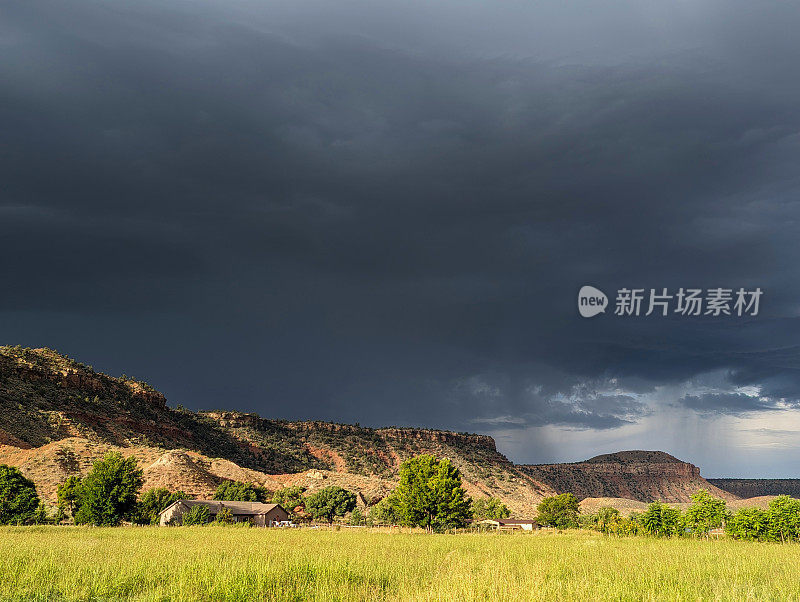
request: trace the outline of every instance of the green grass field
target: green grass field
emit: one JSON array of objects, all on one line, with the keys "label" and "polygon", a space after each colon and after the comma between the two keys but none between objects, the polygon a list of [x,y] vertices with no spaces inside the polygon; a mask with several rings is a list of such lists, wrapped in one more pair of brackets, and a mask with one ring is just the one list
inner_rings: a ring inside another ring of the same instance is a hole
[{"label": "green grass field", "polygon": [[527,600],[800,600],[800,546],[729,541],[665,540],[642,538],[617,539],[586,532],[566,533],[433,535],[352,530],[330,531],[250,529],[217,527],[153,528],[8,527],[0,529],[0,600],[118,599],[155,600]]}]

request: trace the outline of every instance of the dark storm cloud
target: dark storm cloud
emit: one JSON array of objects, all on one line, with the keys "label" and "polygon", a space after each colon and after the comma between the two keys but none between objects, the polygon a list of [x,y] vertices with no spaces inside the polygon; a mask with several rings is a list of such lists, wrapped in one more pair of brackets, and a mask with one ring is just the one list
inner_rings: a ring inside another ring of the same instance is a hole
[{"label": "dark storm cloud", "polygon": [[704,413],[713,413],[737,415],[742,415],[754,412],[774,410],[780,407],[776,401],[752,396],[741,393],[706,393],[697,395],[685,395],[678,401],[682,406]]},{"label": "dark storm cloud", "polygon": [[[723,369],[731,388],[753,384],[773,398],[798,398],[798,208],[800,140],[800,81],[794,76],[799,14],[786,5],[770,4],[755,18],[746,3],[698,3],[668,11],[654,3],[610,3],[602,14],[562,3],[449,6],[355,3],[307,5],[89,2],[27,2],[4,6],[0,22],[1,230],[4,240],[2,309],[29,311],[9,332],[47,336],[39,311],[112,316],[136,332],[124,342],[144,357],[134,370],[192,407],[238,407],[273,415],[277,399],[283,416],[465,428],[491,424],[609,429],[634,422],[651,411],[635,394]],[[589,282],[610,293],[621,287],[761,287],[765,292],[759,319],[578,317],[574,295]],[[686,395],[679,402],[697,410],[740,412],[738,396]],[[96,364],[89,338],[76,349],[65,334],[64,350]],[[179,361],[167,364],[147,359],[153,347],[168,347]],[[149,315],[181,315],[165,327]],[[219,384],[234,373],[235,390]],[[205,366],[225,366],[225,376]]]}]

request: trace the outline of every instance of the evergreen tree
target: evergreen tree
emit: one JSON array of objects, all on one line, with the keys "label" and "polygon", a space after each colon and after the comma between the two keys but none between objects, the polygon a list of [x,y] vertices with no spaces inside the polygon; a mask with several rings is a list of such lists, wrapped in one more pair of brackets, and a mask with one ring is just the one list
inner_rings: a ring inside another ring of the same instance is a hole
[{"label": "evergreen tree", "polygon": [[392,495],[396,496],[399,513],[403,523],[407,525],[424,527],[430,531],[438,531],[465,526],[472,517],[471,499],[467,497],[462,485],[460,473],[448,458],[438,461],[433,455],[421,455],[404,461],[400,468],[400,484]]}]

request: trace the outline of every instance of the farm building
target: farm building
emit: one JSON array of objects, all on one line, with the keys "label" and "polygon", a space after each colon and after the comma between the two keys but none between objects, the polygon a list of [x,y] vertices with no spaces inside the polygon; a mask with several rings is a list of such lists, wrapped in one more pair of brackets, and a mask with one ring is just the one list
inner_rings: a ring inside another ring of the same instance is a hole
[{"label": "farm building", "polygon": [[538,522],[532,519],[485,519],[477,522],[478,525],[483,525],[498,530],[519,530],[532,531],[538,528]]},{"label": "farm building", "polygon": [[255,526],[279,526],[288,524],[289,518],[287,511],[278,504],[267,504],[255,502],[224,501],[208,500],[180,500],[173,503],[160,513],[159,525],[164,526],[172,524],[181,524],[183,514],[194,506],[201,505],[208,507],[212,521],[223,508],[229,509],[235,522],[249,521]]}]

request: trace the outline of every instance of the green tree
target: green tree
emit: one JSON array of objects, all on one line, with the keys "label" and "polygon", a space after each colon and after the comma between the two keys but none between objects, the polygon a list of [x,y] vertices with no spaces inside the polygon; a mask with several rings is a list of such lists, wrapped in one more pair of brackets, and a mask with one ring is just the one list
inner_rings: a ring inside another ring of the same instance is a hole
[{"label": "green tree", "polygon": [[251,483],[247,483],[239,481],[223,481],[218,487],[213,497],[214,500],[256,502],[264,502],[269,496],[267,490]]},{"label": "green tree", "polygon": [[473,500],[473,514],[475,519],[499,519],[508,518],[511,513],[507,506],[499,498],[489,497],[482,497]]},{"label": "green tree", "polygon": [[604,534],[615,532],[621,520],[621,516],[619,510],[612,507],[602,507],[598,510],[597,517],[597,529]]},{"label": "green tree", "polygon": [[26,478],[17,468],[4,465],[0,465],[0,524],[24,524],[32,520],[39,505],[39,499],[33,481]]},{"label": "green tree", "polygon": [[461,476],[458,470],[449,459],[437,460],[433,455],[422,455],[403,461],[400,470],[400,483],[394,493],[397,499],[399,512],[403,523],[410,526],[420,526],[432,531],[438,531],[465,526],[472,517],[471,502],[462,486]]},{"label": "green tree", "polygon": [[727,514],[725,501],[721,499],[713,497],[707,490],[702,489],[691,496],[692,503],[684,515],[684,523],[691,533],[697,536],[707,536],[710,529],[720,527],[725,520]]},{"label": "green tree", "polygon": [[299,507],[305,507],[304,494],[307,488],[299,486],[289,486],[275,491],[272,497],[272,503],[280,504],[290,515],[293,519],[295,516],[294,510]]},{"label": "green tree", "polygon": [[143,474],[134,457],[124,458],[119,452],[110,452],[102,459],[94,462],[92,469],[83,480],[80,490],[79,507],[75,515],[75,524],[90,524],[100,526],[113,526],[130,517],[136,509],[137,496],[143,482]]},{"label": "green tree", "polygon": [[641,516],[640,521],[643,527],[645,533],[657,536],[672,536],[680,533],[682,526],[681,515],[679,510],[658,502],[653,502],[648,507],[645,513]]},{"label": "green tree", "polygon": [[352,512],[348,522],[352,526],[362,526],[366,524],[366,520],[364,514],[359,508],[355,508]]},{"label": "green tree", "polygon": [[396,525],[402,523],[402,517],[397,496],[392,494],[383,498],[374,506],[370,510],[368,518],[369,523],[383,525]]},{"label": "green tree", "polygon": [[727,520],[725,526],[726,532],[734,538],[739,539],[753,541],[765,541],[772,540],[773,536],[770,532],[771,512],[755,508],[742,508]]},{"label": "green tree", "polygon": [[192,505],[190,509],[183,514],[181,522],[183,526],[207,525],[211,520],[211,514],[207,506],[200,504]]},{"label": "green tree", "polygon": [[80,477],[74,475],[67,478],[65,482],[58,486],[57,493],[58,507],[66,514],[71,517],[74,517],[77,511],[79,503],[82,483]]},{"label": "green tree", "polygon": [[158,524],[160,513],[174,502],[184,499],[190,499],[189,495],[182,491],[172,492],[166,488],[153,488],[143,493],[139,501],[134,521],[139,524]]},{"label": "green tree", "polygon": [[800,500],[794,499],[786,495],[781,495],[772,500],[769,504],[769,533],[774,540],[783,542],[788,541],[796,541],[800,536]]},{"label": "green tree", "polygon": [[578,517],[579,505],[578,501],[572,493],[565,493],[559,495],[544,498],[538,505],[538,522],[541,524],[561,529],[574,528],[578,527]]},{"label": "green tree", "polygon": [[356,506],[357,500],[355,494],[347,490],[337,486],[330,486],[320,490],[306,498],[306,508],[315,519],[323,518],[331,524],[335,517],[340,517],[353,510]]}]

